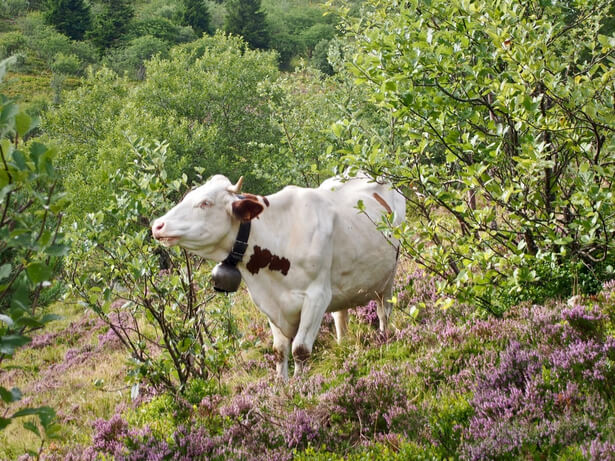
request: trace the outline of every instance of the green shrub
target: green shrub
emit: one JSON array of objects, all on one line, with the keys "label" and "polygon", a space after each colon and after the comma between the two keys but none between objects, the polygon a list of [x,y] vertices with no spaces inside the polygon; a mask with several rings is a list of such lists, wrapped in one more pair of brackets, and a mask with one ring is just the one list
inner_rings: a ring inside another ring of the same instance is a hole
[{"label": "green shrub", "polygon": [[35,56],[43,60],[50,69],[58,55],[68,56],[72,55],[80,60],[79,70],[75,70],[75,74],[82,72],[87,65],[95,63],[98,59],[97,52],[91,43],[85,42],[73,41],[66,36],[56,31],[53,27],[46,24],[41,12],[34,12],[19,20],[18,25],[22,33],[26,38],[26,43],[25,45],[30,55],[27,60],[32,60],[31,56]]},{"label": "green shrub", "polygon": [[151,36],[171,44],[183,43],[192,41],[198,37],[190,28],[179,26],[167,18],[159,17],[135,21],[131,27],[130,36],[134,39],[144,36]]},{"label": "green shrub", "polygon": [[[23,143],[38,123],[4,96],[0,94],[0,207],[2,218],[0,222],[0,325],[0,363],[14,355],[16,349],[30,342],[29,333],[41,328],[58,317],[45,313],[43,302],[52,301],[56,286],[52,283],[61,260],[68,250],[59,231],[63,208],[65,204],[63,196],[57,189],[58,176],[52,162],[55,152],[38,142]],[[21,400],[23,393],[17,388],[8,389],[0,385],[0,396],[4,409],[0,418],[0,431],[8,426],[15,418],[37,415],[39,424],[27,419],[23,426],[41,438],[41,449],[46,440],[56,436],[59,428],[55,422],[55,411],[48,407],[30,408],[26,407],[11,412],[9,405]],[[9,60],[0,62],[0,81],[4,75]]]},{"label": "green shrub", "polygon": [[164,59],[167,56],[169,47],[168,43],[161,39],[149,35],[145,35],[134,39],[127,43],[126,47],[117,48],[108,53],[103,62],[120,75],[126,75],[132,79],[141,80],[145,78],[146,69],[145,62],[154,56],[158,56]]},{"label": "green shrub", "polygon": [[53,72],[62,74],[71,75],[76,75],[80,73],[81,69],[81,63],[79,59],[76,55],[72,54],[66,55],[62,53],[59,53],[55,55],[50,67]]},{"label": "green shrub", "polygon": [[27,41],[23,33],[16,31],[12,31],[0,35],[0,60],[16,54],[22,51],[25,47]]},{"label": "green shrub", "polygon": [[324,16],[322,6],[318,4],[307,5],[303,2],[292,1],[283,3],[275,2],[264,2],[271,39],[271,46],[280,54],[280,68],[292,70],[292,60],[300,57],[309,59],[312,55],[317,44],[322,40],[331,40],[335,34],[334,24],[337,19],[332,15]]},{"label": "green shrub", "polygon": [[3,0],[0,4],[0,18],[12,20],[17,17],[25,15],[28,11],[31,3],[27,0]]},{"label": "green shrub", "polygon": [[237,352],[238,331],[229,313],[231,300],[227,297],[215,298],[206,270],[198,270],[201,259],[177,248],[166,250],[151,238],[150,219],[171,207],[177,194],[187,189],[186,177],[168,182],[166,144],[151,146],[130,140],[132,149],[130,162],[108,177],[113,194],[81,222],[74,224],[71,234],[74,245],[68,263],[72,287],[85,306],[94,311],[113,331],[130,353],[130,378],[134,384],[133,396],[138,395],[140,383],[145,382],[155,389],[196,396],[208,380],[219,385],[221,374],[227,370],[231,356]]},{"label": "green shrub", "polygon": [[541,4],[538,9],[512,0],[475,3],[437,0],[425,8],[416,0],[400,6],[392,1],[372,2],[360,21],[353,22],[359,33],[351,69],[367,90],[371,101],[379,107],[380,117],[375,124],[351,117],[336,126],[338,135],[352,138],[345,152],[347,164],[390,178],[403,189],[409,200],[411,218],[400,232],[408,252],[422,265],[444,278],[443,291],[496,313],[520,299],[540,299],[545,295],[568,296],[576,291],[593,292],[601,281],[612,277],[615,234],[615,199],[612,192],[615,169],[615,114],[613,110],[615,37],[603,35],[602,25],[609,17],[612,1],[584,0],[573,3]]},{"label": "green shrub", "polygon": [[231,177],[246,176],[245,187],[265,194],[274,188],[253,171],[253,159],[277,140],[278,134],[271,122],[268,101],[259,91],[259,86],[268,86],[278,77],[275,54],[248,50],[239,38],[216,35],[171,49],[169,60],[158,56],[146,64],[147,80],[132,86],[107,70],[91,73],[76,91],[64,95],[65,103],[47,114],[44,124],[46,130],[62,147],[63,156],[60,160],[66,188],[71,196],[79,197],[67,211],[72,219],[79,220],[89,212],[98,210],[111,194],[108,177],[126,165],[126,155],[131,149],[126,136],[147,139],[165,138],[169,143],[167,171],[170,179],[178,179],[184,171],[193,179],[195,166],[205,167],[204,176],[221,173]]},{"label": "green shrub", "polygon": [[332,75],[334,73],[333,68],[329,62],[328,59],[329,48],[332,41],[327,39],[322,39],[315,45],[310,60],[310,65],[317,69],[321,72],[328,75]]}]

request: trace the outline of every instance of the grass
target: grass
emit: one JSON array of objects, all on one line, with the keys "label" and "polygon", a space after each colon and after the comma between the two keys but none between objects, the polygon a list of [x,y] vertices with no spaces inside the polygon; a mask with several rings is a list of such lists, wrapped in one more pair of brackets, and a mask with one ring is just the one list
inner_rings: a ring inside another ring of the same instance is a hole
[{"label": "grass", "polygon": [[[84,313],[82,307],[76,304],[58,302],[49,308],[50,312],[60,315],[63,319],[50,323],[46,329],[33,337],[33,344],[44,335],[54,336],[49,345],[42,347],[25,347],[19,350],[6,366],[21,366],[0,375],[0,383],[5,387],[19,387],[25,397],[21,403],[31,407],[50,406],[56,410],[61,427],[60,440],[53,443],[47,449],[52,452],[65,444],[86,443],[90,440],[90,423],[95,419],[112,415],[117,404],[129,401],[130,391],[125,382],[125,352],[115,347],[106,346],[99,347],[99,335],[105,331],[105,327],[99,324],[91,313]],[[39,442],[36,436],[22,427],[22,420],[18,420],[0,433],[0,459],[15,459],[27,449],[37,447]],[[57,369],[70,351],[88,351],[83,360],[72,364],[67,370]],[[95,386],[95,382],[104,382],[103,386]]]},{"label": "grass", "polygon": [[[61,426],[60,439],[51,443],[45,452],[63,454],[72,444],[88,445],[92,436],[92,422],[99,418],[110,418],[119,406],[131,406],[130,387],[126,382],[127,366],[127,352],[118,347],[99,346],[99,337],[107,328],[90,312],[85,312],[80,304],[60,301],[50,306],[49,312],[60,315],[62,319],[51,323],[44,330],[33,336],[33,345],[46,334],[52,338],[44,347],[29,346],[20,349],[7,365],[21,367],[0,376],[0,383],[5,387],[19,387],[24,395],[22,403],[32,407],[47,405],[55,409]],[[231,395],[250,384],[274,375],[274,364],[269,362],[269,368],[249,366],[255,362],[262,362],[263,356],[272,353],[271,336],[267,319],[253,304],[246,290],[242,289],[233,299],[232,311],[239,328],[251,347],[243,350],[236,358],[236,365],[223,376],[224,386]],[[355,319],[351,319],[348,337],[341,346],[336,343],[333,321],[324,324],[314,346],[309,374],[332,375],[341,367],[348,356],[360,353],[364,348],[363,343],[375,340],[377,333],[368,326],[358,324]],[[36,448],[41,441],[23,427],[21,419],[0,432],[0,459],[15,459],[27,450]],[[129,420],[138,426],[143,421],[157,420],[155,415],[170,410],[168,397],[162,396],[130,413]],[[379,357],[368,357],[381,363],[407,356],[408,351],[393,344],[369,352]],[[85,359],[73,364],[66,371],[58,372],[56,368],[64,363],[71,352],[83,353]],[[172,423],[159,418],[159,422],[151,428],[161,434],[172,427]],[[293,372],[292,357],[289,363]]]}]

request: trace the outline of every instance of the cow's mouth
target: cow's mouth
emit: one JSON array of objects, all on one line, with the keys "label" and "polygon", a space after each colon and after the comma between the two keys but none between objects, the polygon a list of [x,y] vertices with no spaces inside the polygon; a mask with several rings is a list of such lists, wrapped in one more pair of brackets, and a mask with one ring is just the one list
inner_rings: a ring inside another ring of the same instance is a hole
[{"label": "cow's mouth", "polygon": [[157,240],[163,245],[167,247],[173,246],[174,245],[179,241],[179,237],[156,237]]}]

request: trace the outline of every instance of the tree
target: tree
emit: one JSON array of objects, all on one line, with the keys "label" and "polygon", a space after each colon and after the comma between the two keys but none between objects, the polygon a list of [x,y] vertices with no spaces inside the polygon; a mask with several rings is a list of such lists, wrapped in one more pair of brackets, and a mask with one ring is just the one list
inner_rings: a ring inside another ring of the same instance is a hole
[{"label": "tree", "polygon": [[406,193],[411,209],[406,227],[398,230],[405,238],[407,251],[420,263],[439,276],[443,291],[496,313],[517,302],[598,290],[600,282],[612,276],[615,259],[615,113],[612,108],[615,91],[615,37],[601,34],[612,1],[582,0],[575,2],[544,2],[437,0],[429,3],[413,0],[403,3],[371,1],[360,21],[349,20],[357,48],[350,67],[379,110],[381,122],[374,124],[352,117],[337,125],[337,134],[350,136],[345,162],[391,179]]},{"label": "tree", "polygon": [[292,66],[297,64],[292,62],[293,58],[301,57],[310,58],[317,44],[323,40],[327,41],[334,38],[336,15],[324,15],[324,10],[322,4],[305,4],[305,2],[285,2],[267,4],[267,20],[271,46],[280,54],[280,68],[290,70]]},{"label": "tree", "polygon": [[200,36],[204,33],[211,33],[210,18],[210,14],[207,6],[203,0],[183,0],[184,7],[183,20],[184,24],[191,26],[196,34]]},{"label": "tree", "polygon": [[225,23],[225,31],[230,34],[242,36],[251,48],[258,49],[267,49],[269,45],[269,33],[265,14],[261,7],[261,0],[227,0],[227,15]]},{"label": "tree", "polygon": [[54,26],[58,32],[62,33],[74,40],[82,40],[85,34],[91,27],[91,16],[89,4],[82,0],[48,0],[45,15],[45,19],[47,23]]},{"label": "tree", "polygon": [[127,33],[131,22],[134,16],[134,10],[130,1],[124,0],[103,0],[103,12],[95,18],[93,29],[86,35],[101,51],[117,44]]}]

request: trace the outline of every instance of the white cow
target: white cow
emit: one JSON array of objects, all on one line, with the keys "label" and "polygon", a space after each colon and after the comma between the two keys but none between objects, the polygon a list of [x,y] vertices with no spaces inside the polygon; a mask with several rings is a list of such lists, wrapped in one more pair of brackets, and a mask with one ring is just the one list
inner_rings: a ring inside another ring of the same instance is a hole
[{"label": "white cow", "polygon": [[[318,189],[289,186],[271,196],[240,195],[241,178],[235,186],[224,176],[217,175],[186,195],[183,200],[166,214],[152,223],[153,236],[167,246],[178,245],[207,259],[222,261],[228,256],[236,240],[240,223],[250,221],[251,227],[245,254],[237,266],[256,305],[268,317],[273,336],[277,375],[285,380],[288,376],[288,359],[291,343],[296,375],[302,372],[311,351],[325,312],[331,312],[334,318],[338,343],[347,329],[348,318],[347,309],[377,300],[380,329],[386,331],[391,310],[390,300],[398,256],[398,242],[376,229],[383,214],[392,213],[394,225],[398,225],[405,218],[405,198],[388,185],[379,183],[367,177],[354,177],[343,182],[338,178],[327,179]],[[363,202],[364,212],[357,210],[358,201]]]}]

